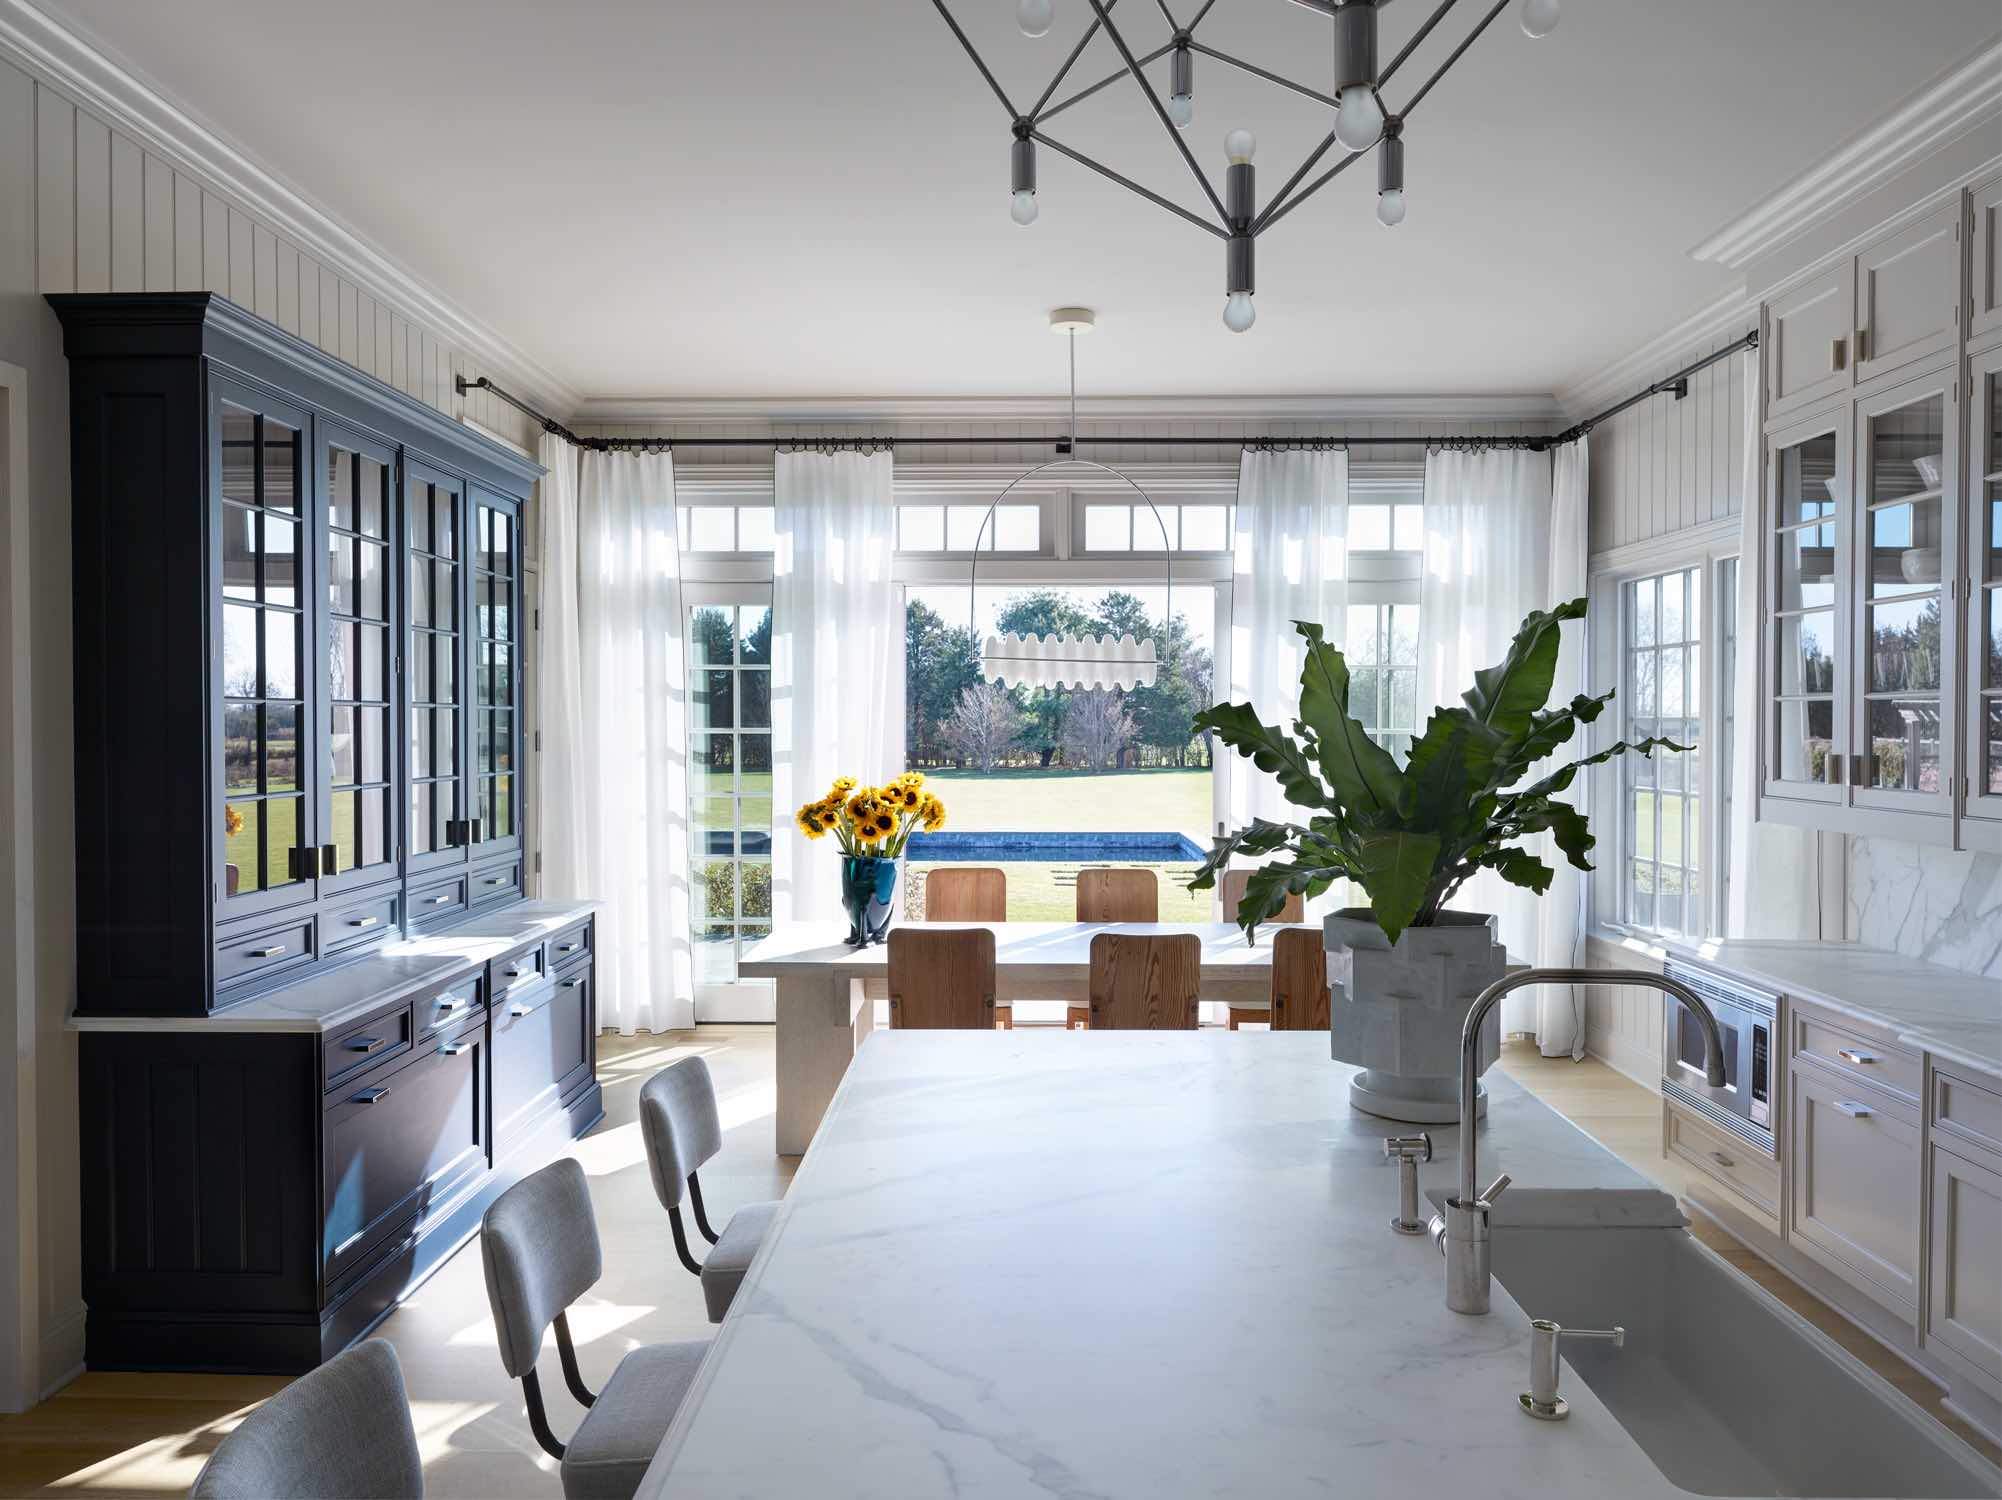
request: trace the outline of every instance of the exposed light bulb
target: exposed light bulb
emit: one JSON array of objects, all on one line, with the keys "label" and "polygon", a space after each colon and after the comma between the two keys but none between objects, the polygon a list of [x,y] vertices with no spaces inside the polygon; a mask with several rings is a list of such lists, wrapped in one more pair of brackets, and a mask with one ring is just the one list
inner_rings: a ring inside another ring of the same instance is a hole
[{"label": "exposed light bulb", "polygon": [[1337,141],[1350,152],[1359,152],[1374,144],[1381,134],[1385,118],[1372,84],[1360,83],[1347,86],[1340,91],[1335,130]]},{"label": "exposed light bulb", "polygon": [[1251,294],[1243,291],[1229,293],[1223,315],[1223,322],[1232,332],[1241,333],[1250,329],[1255,321],[1256,314]]},{"label": "exposed light bulb", "polygon": [[1017,14],[1019,28],[1026,37],[1039,38],[1047,34],[1052,27],[1054,19],[1054,0],[1018,0]]},{"label": "exposed light bulb", "polygon": [[1025,226],[1034,222],[1039,214],[1036,193],[1030,189],[1013,192],[1011,202],[1011,217],[1016,224]]},{"label": "exposed light bulb", "polygon": [[1229,131],[1225,138],[1224,147],[1228,161],[1231,165],[1249,164],[1255,155],[1256,139],[1251,131],[1240,128]]},{"label": "exposed light bulb", "polygon": [[1540,39],[1555,29],[1561,17],[1560,0],[1524,0],[1520,13],[1520,25],[1525,35],[1533,39]]},{"label": "exposed light bulb", "polygon": [[1178,128],[1185,129],[1193,122],[1193,99],[1192,95],[1179,93],[1171,96],[1166,110],[1171,120]]},{"label": "exposed light bulb", "polygon": [[1406,214],[1406,202],[1404,192],[1400,189],[1390,189],[1380,193],[1377,206],[1377,217],[1380,223],[1386,227],[1394,227],[1403,222]]}]

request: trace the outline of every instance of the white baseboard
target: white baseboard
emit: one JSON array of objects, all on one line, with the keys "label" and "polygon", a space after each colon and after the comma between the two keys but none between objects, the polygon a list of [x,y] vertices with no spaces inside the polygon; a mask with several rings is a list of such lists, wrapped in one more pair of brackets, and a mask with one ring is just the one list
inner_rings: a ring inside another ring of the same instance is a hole
[{"label": "white baseboard", "polygon": [[45,1400],[83,1374],[85,1369],[85,1335],[87,1306],[79,1300],[68,1312],[46,1324],[43,1331],[41,1388],[39,1399]]},{"label": "white baseboard", "polygon": [[1623,1042],[1616,1034],[1587,1026],[1586,1035],[1587,1054],[1599,1059],[1627,1078],[1655,1093],[1660,1093],[1661,1065],[1659,1056],[1651,1050]]}]

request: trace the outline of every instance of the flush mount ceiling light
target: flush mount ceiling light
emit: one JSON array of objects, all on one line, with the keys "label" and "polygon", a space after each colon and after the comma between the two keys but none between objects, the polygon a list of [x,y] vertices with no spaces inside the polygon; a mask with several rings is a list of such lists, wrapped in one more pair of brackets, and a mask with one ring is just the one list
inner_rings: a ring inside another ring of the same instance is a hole
[{"label": "flush mount ceiling light", "polygon": [[[1177,23],[1166,0],[1156,0],[1171,38],[1143,56],[1136,54],[1109,14],[1119,0],[1087,0],[1092,19],[1029,110],[1017,109],[943,0],[933,3],[1007,114],[1011,132],[1011,216],[1018,225],[1031,225],[1038,216],[1036,146],[1046,146],[1225,241],[1226,327],[1241,333],[1252,327],[1256,238],[1374,147],[1379,149],[1377,219],[1388,228],[1403,223],[1407,210],[1404,181],[1404,129],[1407,119],[1433,87],[1509,4],[1520,3],[1520,29],[1532,39],[1545,36],[1558,25],[1561,0],[1495,0],[1449,55],[1396,111],[1387,110],[1381,90],[1458,1],[1443,0],[1386,66],[1378,67],[1378,14],[1391,0],[1288,0],[1326,15],[1332,23],[1332,93],[1301,83],[1206,45],[1195,34],[1217,0],[1204,0],[1185,26]],[[1256,143],[1250,130],[1232,129],[1225,137],[1224,191],[1220,195],[1181,134],[1194,120],[1196,53],[1321,103],[1335,114],[1331,128],[1261,211],[1257,204],[1253,159]],[[1210,213],[1189,210],[1048,135],[1043,127],[1052,117],[1128,76],[1135,82],[1202,189]],[[1100,30],[1111,40],[1124,64],[1119,70],[1057,101],[1054,95]],[[1042,38],[1056,25],[1056,0],[1017,0],[1017,23],[1027,37]],[[1169,60],[1166,100],[1144,70],[1165,56]],[[1337,146],[1344,155],[1312,181],[1304,179]]]},{"label": "flush mount ceiling light", "polygon": [[[1134,637],[1019,634],[986,635],[980,661],[983,678],[998,685],[1037,688],[1115,688],[1154,687],[1161,664],[1153,638],[1137,642]],[[969,620],[978,631],[977,576],[979,554],[996,512],[1009,495],[1033,477],[1057,469],[1088,468],[1123,481],[1154,515],[1162,540],[1164,564],[1164,624],[1172,619],[1172,549],[1163,517],[1144,488],[1135,479],[1108,465],[1076,457],[1076,338],[1095,329],[1096,319],[1093,309],[1071,306],[1053,309],[1048,316],[1050,332],[1067,337],[1069,360],[1070,456],[1037,465],[1010,482],[991,503],[975,536],[969,571]]]}]

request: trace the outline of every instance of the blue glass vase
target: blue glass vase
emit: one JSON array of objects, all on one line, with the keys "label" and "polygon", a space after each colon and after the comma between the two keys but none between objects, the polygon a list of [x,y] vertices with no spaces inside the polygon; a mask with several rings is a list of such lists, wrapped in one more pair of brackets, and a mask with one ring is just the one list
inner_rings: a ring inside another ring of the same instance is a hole
[{"label": "blue glass vase", "polygon": [[894,915],[900,880],[899,859],[867,855],[842,857],[842,901],[851,923],[851,930],[846,940],[850,946],[863,947],[883,941]]}]

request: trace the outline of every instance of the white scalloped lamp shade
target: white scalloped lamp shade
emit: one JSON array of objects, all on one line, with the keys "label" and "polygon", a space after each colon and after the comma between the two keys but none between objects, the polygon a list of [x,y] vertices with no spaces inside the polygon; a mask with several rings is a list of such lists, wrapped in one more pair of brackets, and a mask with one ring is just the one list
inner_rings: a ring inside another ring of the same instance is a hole
[{"label": "white scalloped lamp shade", "polygon": [[982,672],[987,680],[1004,686],[1090,688],[1154,686],[1159,673],[1154,640],[1138,641],[1129,633],[1116,640],[1102,636],[1092,636],[1015,634],[987,637],[982,656]]}]

